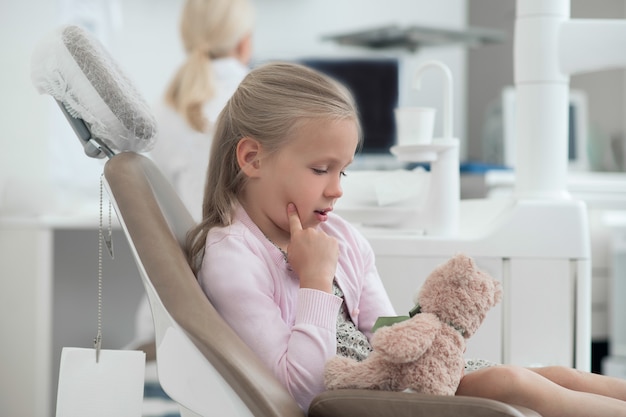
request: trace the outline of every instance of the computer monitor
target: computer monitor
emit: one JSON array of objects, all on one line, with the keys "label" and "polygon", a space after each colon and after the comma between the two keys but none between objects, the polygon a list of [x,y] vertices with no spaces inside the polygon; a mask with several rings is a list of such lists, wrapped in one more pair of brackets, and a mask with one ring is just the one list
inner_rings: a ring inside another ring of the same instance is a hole
[{"label": "computer monitor", "polygon": [[394,110],[398,105],[399,82],[399,65],[397,59],[385,58],[378,59],[362,58],[315,58],[300,60],[301,63],[317,70],[339,81],[351,91],[356,101],[363,130],[364,141],[361,153],[365,155],[383,155],[391,157],[389,150],[395,143],[395,127]]}]

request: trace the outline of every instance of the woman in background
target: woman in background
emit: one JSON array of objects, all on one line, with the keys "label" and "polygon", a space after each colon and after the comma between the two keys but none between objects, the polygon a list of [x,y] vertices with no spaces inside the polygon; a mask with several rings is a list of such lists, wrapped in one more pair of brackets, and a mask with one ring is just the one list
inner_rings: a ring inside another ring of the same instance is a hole
[{"label": "woman in background", "polygon": [[175,74],[165,93],[164,100],[156,105],[155,111],[159,132],[155,147],[150,155],[172,183],[195,220],[200,219],[204,180],[212,136],[212,129],[217,116],[247,73],[252,51],[252,35],[254,20],[254,10],[249,0],[186,0],[183,7],[180,25],[180,34],[186,54],[186,59]]}]

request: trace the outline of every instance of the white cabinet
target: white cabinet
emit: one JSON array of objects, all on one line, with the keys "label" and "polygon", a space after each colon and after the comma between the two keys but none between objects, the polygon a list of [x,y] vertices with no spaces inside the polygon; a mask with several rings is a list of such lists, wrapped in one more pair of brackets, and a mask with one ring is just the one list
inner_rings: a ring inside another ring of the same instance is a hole
[{"label": "white cabinet", "polygon": [[[576,318],[583,321],[586,300],[577,300],[578,275],[585,271],[578,271],[579,262],[566,259],[513,259],[489,257],[475,257],[477,265],[503,283],[503,300],[489,312],[479,331],[468,342],[466,357],[486,359],[498,363],[509,363],[523,366],[556,365],[585,367],[576,357],[575,346],[579,343],[590,345],[590,341],[576,340]],[[449,256],[407,255],[389,253],[383,249],[393,246],[392,238],[378,239],[374,241],[377,252],[377,265],[387,291],[398,314],[406,314],[413,305],[413,296],[430,271],[447,260]],[[580,267],[584,269],[585,263],[581,261]]]}]

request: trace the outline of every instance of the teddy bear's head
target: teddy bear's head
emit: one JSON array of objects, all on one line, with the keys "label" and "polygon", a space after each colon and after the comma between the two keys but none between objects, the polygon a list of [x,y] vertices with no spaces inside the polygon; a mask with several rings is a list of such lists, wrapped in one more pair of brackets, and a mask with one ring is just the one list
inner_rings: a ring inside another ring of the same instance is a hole
[{"label": "teddy bear's head", "polygon": [[422,312],[435,314],[442,322],[449,324],[461,332],[464,338],[469,338],[476,332],[486,316],[487,312],[501,300],[502,294],[501,284],[486,273],[478,269],[474,261],[469,257],[460,253],[438,267],[429,275],[417,295],[417,302]]}]

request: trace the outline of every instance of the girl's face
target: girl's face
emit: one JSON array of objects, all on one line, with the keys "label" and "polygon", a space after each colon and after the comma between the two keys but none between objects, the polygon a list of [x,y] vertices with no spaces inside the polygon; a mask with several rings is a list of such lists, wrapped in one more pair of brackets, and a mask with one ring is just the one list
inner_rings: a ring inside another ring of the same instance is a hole
[{"label": "girl's face", "polygon": [[279,245],[288,242],[290,233],[287,212],[288,203],[295,203],[303,228],[314,227],[327,220],[328,214],[332,211],[336,201],[344,194],[340,183],[345,170],[353,160],[358,142],[358,132],[356,124],[353,120],[311,120],[295,131],[292,138],[277,152],[261,160],[261,166],[256,183],[256,196],[253,207],[246,207],[249,214],[262,231],[271,239]]}]

